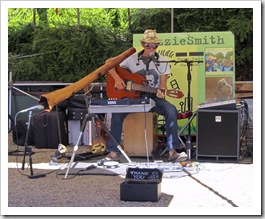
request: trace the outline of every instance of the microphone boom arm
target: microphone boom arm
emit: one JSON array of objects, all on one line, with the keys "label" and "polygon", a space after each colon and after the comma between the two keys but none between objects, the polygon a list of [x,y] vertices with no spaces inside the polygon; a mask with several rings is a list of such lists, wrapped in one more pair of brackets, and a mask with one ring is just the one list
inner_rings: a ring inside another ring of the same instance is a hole
[{"label": "microphone boom arm", "polygon": [[196,60],[189,60],[185,59],[187,60],[182,60],[178,61],[174,60],[164,61],[158,61],[158,60],[155,62],[160,63],[175,63],[175,65],[179,63],[185,63],[189,64],[194,63],[201,63],[204,61]]}]

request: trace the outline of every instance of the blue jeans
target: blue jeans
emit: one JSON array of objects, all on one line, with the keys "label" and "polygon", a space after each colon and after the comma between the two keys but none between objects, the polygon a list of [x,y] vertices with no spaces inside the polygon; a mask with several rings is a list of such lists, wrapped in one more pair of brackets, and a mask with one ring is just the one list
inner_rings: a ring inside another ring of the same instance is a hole
[{"label": "blue jeans", "polygon": [[[156,105],[150,112],[156,112],[156,113],[165,117],[165,123],[167,142],[167,149],[169,150],[176,149],[180,149],[180,143],[178,137],[178,130],[177,115],[178,113],[176,107],[165,99],[164,98],[160,98],[154,97],[156,98],[151,98],[155,101]],[[109,135],[109,141],[108,139],[106,151],[109,152],[111,151],[116,152],[120,152],[118,148],[117,147],[121,142],[121,138],[122,132],[123,122],[128,113],[112,113],[111,124],[111,128],[110,132],[113,137],[116,141],[116,143]]]}]

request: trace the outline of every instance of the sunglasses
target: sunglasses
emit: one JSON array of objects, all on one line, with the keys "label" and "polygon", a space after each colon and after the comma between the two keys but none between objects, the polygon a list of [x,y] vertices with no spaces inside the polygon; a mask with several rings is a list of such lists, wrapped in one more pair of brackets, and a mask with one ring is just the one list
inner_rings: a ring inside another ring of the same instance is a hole
[{"label": "sunglasses", "polygon": [[144,46],[145,48],[149,49],[153,48],[154,49],[158,48],[159,45],[157,44],[151,44],[145,43]]}]

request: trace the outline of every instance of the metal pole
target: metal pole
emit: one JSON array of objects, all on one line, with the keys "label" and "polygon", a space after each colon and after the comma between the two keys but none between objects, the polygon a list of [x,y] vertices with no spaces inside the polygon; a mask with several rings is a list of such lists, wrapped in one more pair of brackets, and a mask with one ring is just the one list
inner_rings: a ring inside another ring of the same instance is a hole
[{"label": "metal pole", "polygon": [[175,9],[171,8],[171,33],[174,33],[174,10]]},{"label": "metal pole", "polygon": [[38,98],[23,91],[15,87],[12,87],[12,89],[14,89],[32,98],[38,101],[39,101],[39,98]]},{"label": "metal pole", "polygon": [[33,8],[33,21],[34,29],[34,33],[36,30],[36,8]]},{"label": "metal pole", "polygon": [[25,160],[26,155],[29,151],[28,146],[28,139],[30,128],[31,119],[32,115],[32,111],[29,111],[28,118],[27,128],[25,140],[24,147],[24,155],[22,163],[22,170],[24,170]]},{"label": "metal pole", "polygon": [[78,30],[80,27],[80,10],[81,9],[77,8],[77,14],[78,26]]},{"label": "metal pole", "polygon": [[8,112],[11,116],[12,110],[11,106],[12,108],[12,102],[11,104],[12,98],[12,88],[13,84],[12,79],[12,73],[10,70],[9,79],[9,93],[8,91],[9,95],[9,98],[8,96],[9,100],[9,104],[8,102],[9,106],[9,110],[8,108],[9,112]]}]

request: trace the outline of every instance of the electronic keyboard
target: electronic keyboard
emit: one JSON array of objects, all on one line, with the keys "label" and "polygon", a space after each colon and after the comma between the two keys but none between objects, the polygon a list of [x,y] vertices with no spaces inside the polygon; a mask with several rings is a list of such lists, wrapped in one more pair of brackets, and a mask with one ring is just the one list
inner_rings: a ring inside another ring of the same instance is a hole
[{"label": "electronic keyboard", "polygon": [[132,99],[125,98],[123,99],[112,100],[108,99],[95,99],[90,101],[89,108],[89,112],[92,113],[123,113],[142,112],[146,112],[150,111],[155,105],[155,101],[150,98],[146,98]]}]

